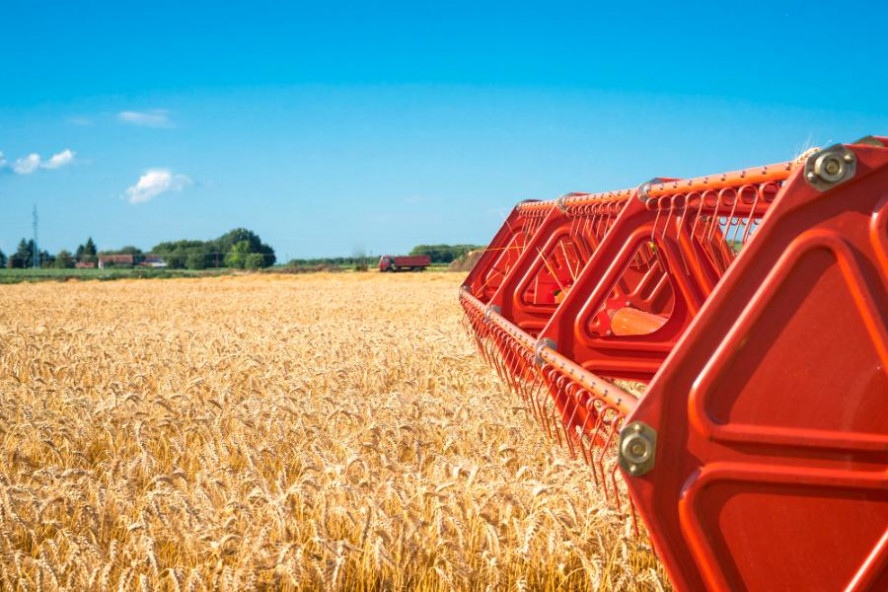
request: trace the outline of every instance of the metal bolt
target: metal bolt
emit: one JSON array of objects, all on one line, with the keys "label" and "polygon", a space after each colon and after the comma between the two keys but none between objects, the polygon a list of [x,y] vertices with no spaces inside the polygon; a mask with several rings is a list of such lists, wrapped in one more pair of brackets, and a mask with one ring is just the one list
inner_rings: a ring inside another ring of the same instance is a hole
[{"label": "metal bolt", "polygon": [[833,152],[822,154],[816,158],[814,163],[813,172],[824,181],[828,183],[834,183],[842,179],[846,170],[846,166],[844,160],[837,154]]},{"label": "metal bolt", "polygon": [[844,156],[844,160],[849,163],[854,161],[855,157],[853,153],[847,152]]},{"label": "metal bolt", "polygon": [[635,433],[626,437],[622,444],[622,453],[627,462],[633,465],[639,465],[644,463],[649,460],[653,449],[650,441],[644,436],[638,433]]},{"label": "metal bolt", "polygon": [[817,177],[814,172],[808,172],[806,176],[807,180],[812,182],[816,181]]},{"label": "metal bolt", "polygon": [[654,429],[640,422],[633,422],[621,431],[618,453],[618,461],[621,467],[633,476],[640,476],[646,474],[654,468],[657,435]]}]

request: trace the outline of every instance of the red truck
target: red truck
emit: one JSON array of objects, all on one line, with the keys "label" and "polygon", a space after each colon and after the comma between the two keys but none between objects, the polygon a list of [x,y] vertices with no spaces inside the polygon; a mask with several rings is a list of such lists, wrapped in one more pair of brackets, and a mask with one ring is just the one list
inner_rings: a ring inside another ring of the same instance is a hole
[{"label": "red truck", "polygon": [[431,263],[430,256],[426,255],[414,256],[398,256],[384,255],[380,258],[379,265],[379,271],[383,272],[412,271],[424,271]]}]

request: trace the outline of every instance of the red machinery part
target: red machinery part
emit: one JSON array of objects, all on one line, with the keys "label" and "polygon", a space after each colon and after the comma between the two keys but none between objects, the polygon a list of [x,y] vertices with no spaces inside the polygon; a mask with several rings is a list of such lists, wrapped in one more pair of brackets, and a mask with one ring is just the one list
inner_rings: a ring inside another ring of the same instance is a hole
[{"label": "red machinery part", "polygon": [[888,589],[888,475],[888,266],[884,265],[888,244],[888,150],[880,146],[850,145],[845,148],[857,166],[854,176],[824,191],[812,186],[801,169],[788,180],[770,208],[767,220],[731,267],[627,421],[643,423],[658,435],[654,469],[643,476],[627,478],[628,486],[675,585],[680,589],[744,590],[781,589],[815,590]]},{"label": "red machinery part", "polygon": [[[484,355],[523,399],[549,435],[587,460],[608,498],[620,505],[626,491],[617,478],[619,465],[628,491],[675,586],[680,590],[841,589],[888,589],[885,560],[888,549],[888,199],[888,150],[885,138],[867,138],[856,143],[831,147],[797,161],[688,180],[655,180],[636,190],[596,194],[574,194],[552,201],[519,204],[464,284],[460,299]],[[615,378],[650,383],[641,400],[612,383]]]}]

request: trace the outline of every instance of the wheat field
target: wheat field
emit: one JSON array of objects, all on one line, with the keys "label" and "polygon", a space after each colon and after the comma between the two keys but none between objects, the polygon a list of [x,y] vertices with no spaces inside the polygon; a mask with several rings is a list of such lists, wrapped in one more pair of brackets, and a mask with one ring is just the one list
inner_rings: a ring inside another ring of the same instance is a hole
[{"label": "wheat field", "polygon": [[463,274],[414,274],[343,273],[296,276],[265,275],[202,279],[0,285],[0,578],[3,590],[661,590],[669,585],[646,540],[633,535],[630,521],[602,501],[586,467],[553,445],[479,357],[462,327],[456,291]]}]

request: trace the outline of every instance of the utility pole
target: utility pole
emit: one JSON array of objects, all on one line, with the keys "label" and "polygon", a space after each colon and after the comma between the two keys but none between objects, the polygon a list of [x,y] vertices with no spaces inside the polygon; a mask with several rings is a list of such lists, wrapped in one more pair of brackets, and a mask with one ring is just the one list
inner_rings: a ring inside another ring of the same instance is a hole
[{"label": "utility pole", "polygon": [[39,257],[38,236],[38,221],[39,221],[36,203],[33,207],[33,251],[32,256],[33,266],[35,269],[40,267]]}]

